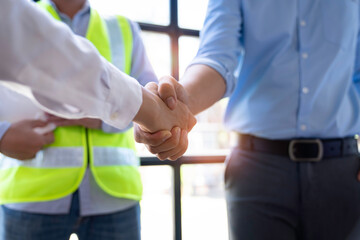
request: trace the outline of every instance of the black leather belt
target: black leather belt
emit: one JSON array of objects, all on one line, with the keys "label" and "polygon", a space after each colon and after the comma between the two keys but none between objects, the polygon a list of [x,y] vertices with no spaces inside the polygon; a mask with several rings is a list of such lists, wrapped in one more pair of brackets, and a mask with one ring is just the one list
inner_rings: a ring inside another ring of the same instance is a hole
[{"label": "black leather belt", "polygon": [[257,137],[250,135],[239,134],[238,143],[238,147],[245,150],[268,153],[287,157],[296,162],[317,162],[323,159],[339,157],[359,154],[357,143],[357,141],[354,137],[331,139],[303,139],[281,140],[271,140]]}]

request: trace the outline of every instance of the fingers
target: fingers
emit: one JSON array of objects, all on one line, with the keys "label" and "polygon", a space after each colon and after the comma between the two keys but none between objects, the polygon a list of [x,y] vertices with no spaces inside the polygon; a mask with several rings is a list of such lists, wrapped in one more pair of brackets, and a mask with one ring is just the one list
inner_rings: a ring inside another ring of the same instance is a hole
[{"label": "fingers", "polygon": [[54,115],[46,114],[46,120],[50,122],[51,120],[52,122],[57,121],[63,120],[65,119]]},{"label": "fingers", "polygon": [[50,144],[54,142],[54,136],[53,132],[48,132],[50,133],[45,133],[47,134],[43,135],[44,145],[46,145]]},{"label": "fingers", "polygon": [[360,172],[359,170],[357,177],[358,181],[360,181]]},{"label": "fingers", "polygon": [[147,145],[153,146],[157,146],[161,144],[171,137],[172,135],[170,131],[164,130],[153,133],[149,133],[142,130],[139,125],[135,124],[134,125],[134,133],[135,141],[139,143],[143,143]]},{"label": "fingers", "polygon": [[[196,123],[196,119],[192,114],[187,105],[188,101],[188,96],[185,88],[172,77],[162,77],[159,82],[159,86],[155,83],[148,83],[145,88],[152,93],[158,96],[166,103],[167,107],[171,109],[171,114],[165,115],[165,118],[170,115],[168,123],[172,123],[172,126],[180,126],[172,128],[171,132],[167,131],[159,131],[155,133],[150,133],[146,131],[143,131],[139,125],[134,126],[135,131],[134,132],[135,140],[140,143],[144,143],[149,151],[154,154],[157,154],[158,158],[162,160],[166,159],[175,160],[180,157],[186,152],[188,145],[188,132],[193,128]],[[161,129],[166,129],[170,126],[167,126]],[[182,102],[177,102],[178,99]]]},{"label": "fingers", "polygon": [[[164,142],[163,142],[158,138],[155,140],[150,137],[154,137],[154,134],[147,133],[145,133],[149,135],[147,139],[148,142],[152,141],[152,144],[146,144],[147,149],[152,153],[157,155],[157,157],[161,160],[169,159],[171,160],[175,160],[182,156],[186,151],[188,146],[188,134],[186,130],[182,130],[178,127],[174,127],[171,131],[172,136],[169,138]],[[159,134],[159,132],[155,133],[155,134]]]},{"label": "fingers", "polygon": [[187,131],[182,129],[180,138],[176,147],[168,151],[159,153],[158,152],[157,157],[161,160],[169,159],[170,160],[175,160],[182,156],[186,151],[188,146],[188,138]]},{"label": "fingers", "polygon": [[168,139],[164,142],[162,144],[152,145],[151,146],[147,145],[146,146],[150,153],[157,154],[162,152],[166,152],[171,150],[175,148],[179,145],[181,134],[181,129],[178,127],[176,127],[171,130],[172,137]]},{"label": "fingers", "polygon": [[170,157],[169,158],[169,159],[174,161],[175,160],[176,160],[184,155],[188,147],[188,135],[187,131],[183,130],[182,133],[181,142],[180,140],[181,146],[179,149],[179,152],[174,155]]},{"label": "fingers", "polygon": [[187,92],[183,85],[178,82],[177,80],[170,76],[162,77],[159,81],[159,94],[163,101],[170,97],[174,97],[176,102],[178,100],[188,105],[189,101],[189,97]]},{"label": "fingers", "polygon": [[166,103],[169,108],[173,110],[176,106],[177,96],[176,89],[178,84],[179,84],[175,79],[170,76],[164,76],[166,77],[162,77],[159,81],[159,85],[158,89],[159,91],[159,95],[164,102]]},{"label": "fingers", "polygon": [[62,119],[54,121],[49,121],[59,127],[64,126],[72,126],[79,125],[79,123],[75,120]]},{"label": "fingers", "polygon": [[159,96],[158,91],[158,87],[157,83],[153,82],[150,82],[146,84],[145,87],[145,88],[154,94],[158,96]]},{"label": "fingers", "polygon": [[46,121],[38,120],[26,120],[26,121],[29,125],[31,128],[42,127],[46,126],[47,124],[47,122]]}]

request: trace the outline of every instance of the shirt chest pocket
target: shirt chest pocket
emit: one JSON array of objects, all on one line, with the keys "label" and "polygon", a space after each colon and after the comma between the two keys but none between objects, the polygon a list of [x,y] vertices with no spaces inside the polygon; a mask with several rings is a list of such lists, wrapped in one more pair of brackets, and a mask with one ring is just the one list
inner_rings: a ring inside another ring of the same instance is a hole
[{"label": "shirt chest pocket", "polygon": [[359,0],[320,0],[322,6],[321,6],[323,26],[324,36],[326,40],[334,44],[338,45],[344,50],[351,49],[355,45],[359,27]]}]

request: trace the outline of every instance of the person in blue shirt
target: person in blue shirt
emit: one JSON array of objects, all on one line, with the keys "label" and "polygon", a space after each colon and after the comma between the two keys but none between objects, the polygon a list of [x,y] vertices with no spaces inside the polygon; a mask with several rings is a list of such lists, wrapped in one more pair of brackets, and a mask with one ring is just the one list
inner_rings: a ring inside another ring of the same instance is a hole
[{"label": "person in blue shirt", "polygon": [[[170,78],[160,83],[158,91],[163,100],[176,104],[176,100],[185,101],[195,115],[225,96],[230,98],[225,117],[225,126],[238,134],[238,143],[226,160],[225,182],[230,239],[280,240],[303,239],[309,240],[326,239],[347,239],[360,216],[360,184],[357,177],[360,166],[356,135],[360,129],[360,0],[295,0],[265,1],[243,0],[210,0],[206,19],[202,31],[199,51],[179,83]],[[146,135],[137,127],[137,141],[147,143],[149,150],[162,159],[171,158],[175,152],[186,149],[187,141],[181,138],[162,141],[156,134]]]}]

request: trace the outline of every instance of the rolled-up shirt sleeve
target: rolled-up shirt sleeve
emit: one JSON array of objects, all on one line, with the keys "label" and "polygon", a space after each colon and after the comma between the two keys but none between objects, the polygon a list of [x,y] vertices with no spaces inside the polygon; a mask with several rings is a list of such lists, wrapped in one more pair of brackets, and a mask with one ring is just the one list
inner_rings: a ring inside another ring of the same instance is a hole
[{"label": "rolled-up shirt sleeve", "polygon": [[11,123],[2,121],[0,121],[0,142],[2,138],[11,125]]},{"label": "rolled-up shirt sleeve", "polygon": [[101,57],[93,45],[85,39],[74,35],[68,27],[61,23],[57,22],[42,10],[26,0],[0,0],[0,28],[4,34],[0,34],[0,79],[5,82],[7,86],[31,98],[44,110],[62,117],[69,118],[95,117],[100,118],[107,123],[118,128],[124,128],[128,126],[138,111],[142,102],[141,86],[136,80],[121,72]]},{"label": "rolled-up shirt sleeve", "polygon": [[233,91],[235,87],[236,81],[235,73],[241,60],[242,50],[241,41],[240,39],[242,35],[241,32],[242,17],[240,4],[242,2],[238,0],[209,0],[208,9],[205,23],[200,35],[200,46],[197,55],[190,64],[189,66],[200,64],[206,65],[217,71],[224,79],[226,83],[226,91],[224,97],[229,96]]}]

